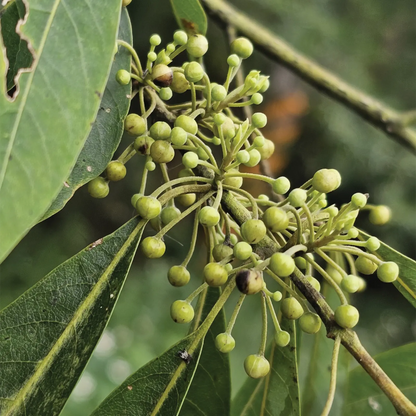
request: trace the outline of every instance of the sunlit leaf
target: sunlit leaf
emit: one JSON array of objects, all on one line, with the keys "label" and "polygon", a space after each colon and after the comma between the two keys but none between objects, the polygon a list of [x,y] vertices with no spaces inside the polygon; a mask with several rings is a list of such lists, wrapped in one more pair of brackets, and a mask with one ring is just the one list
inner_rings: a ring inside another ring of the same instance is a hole
[{"label": "sunlit leaf", "polygon": [[34,58],[31,71],[20,75],[18,88],[20,92],[14,101],[10,101],[6,91],[6,63],[3,44],[0,39],[0,121],[0,262],[45,212],[58,193],[67,178],[90,131],[99,107],[111,66],[120,14],[120,0],[110,0],[100,3],[99,8],[95,1],[70,2],[55,0],[30,0],[29,13],[26,23],[19,28],[29,42]]},{"label": "sunlit leaf", "polygon": [[110,317],[128,272],[143,229],[144,221],[134,218],[114,233],[92,244],[78,254],[59,266],[0,313],[0,414],[4,416],[33,415],[51,416],[59,413],[70,394],[95,347]]},{"label": "sunlit leaf", "polygon": [[[350,372],[349,378],[347,404],[344,411],[344,416],[369,416],[373,415],[384,416],[396,415],[396,411],[389,400],[371,377],[364,371],[362,367],[358,367]],[[416,403],[416,366],[415,362],[416,352],[416,342],[395,348],[375,356],[375,360],[404,394],[414,403]]]},{"label": "sunlit leaf", "polygon": [[171,0],[173,11],[179,26],[189,34],[201,34],[205,35],[207,30],[207,19],[204,11],[199,1],[200,0]]}]

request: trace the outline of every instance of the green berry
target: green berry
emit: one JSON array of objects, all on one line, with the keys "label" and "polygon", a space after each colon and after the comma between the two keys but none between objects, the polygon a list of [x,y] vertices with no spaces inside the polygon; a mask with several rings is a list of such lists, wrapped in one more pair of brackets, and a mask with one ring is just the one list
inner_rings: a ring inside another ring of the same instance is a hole
[{"label": "green berry", "polygon": [[361,292],[365,290],[367,286],[367,284],[365,280],[363,278],[359,277],[360,286],[357,292]]},{"label": "green berry", "polygon": [[357,238],[359,234],[359,230],[357,228],[353,227],[348,230],[348,234],[347,235],[349,239],[353,239]]},{"label": "green berry", "polygon": [[262,355],[254,354],[249,356],[245,359],[244,364],[245,370],[248,376],[255,379],[265,377],[269,373],[270,369],[270,362]]},{"label": "green berry", "polygon": [[254,113],[252,116],[252,125],[256,128],[263,128],[266,126],[267,122],[267,118],[265,114],[263,113],[257,112],[259,113]]},{"label": "green berry", "polygon": [[189,83],[184,74],[180,72],[176,71],[174,72],[173,73],[173,77],[172,82],[170,86],[173,92],[181,94],[185,92],[189,89]]},{"label": "green berry", "polygon": [[150,149],[154,141],[151,137],[146,135],[142,135],[142,136],[137,137],[134,142],[134,149],[139,153],[143,155],[150,155]]},{"label": "green berry", "polygon": [[264,142],[263,146],[258,149],[259,153],[260,151],[261,158],[262,160],[266,160],[270,158],[274,152],[275,150],[275,146],[274,142],[268,139],[265,139]]},{"label": "green berry", "polygon": [[177,197],[176,196],[176,201],[180,203],[183,207],[187,208],[194,204],[196,200],[196,194],[194,193],[186,193],[188,194],[183,194]]},{"label": "green berry", "polygon": [[255,105],[259,105],[263,102],[263,98],[262,94],[258,93],[254,93],[256,94],[253,94],[250,101],[251,101],[251,103]]},{"label": "green berry", "polygon": [[153,34],[150,38],[150,43],[152,46],[156,46],[160,45],[161,41],[161,37],[157,34]]},{"label": "green berry", "polygon": [[369,259],[363,256],[359,256],[355,261],[355,266],[358,272],[359,272],[366,275],[370,275],[374,273],[377,269],[378,265]]},{"label": "green berry", "polygon": [[165,140],[157,140],[151,145],[150,150],[150,155],[155,163],[168,163],[173,160],[175,153],[173,148],[169,142]]},{"label": "green berry", "polygon": [[372,208],[369,215],[369,219],[372,224],[377,225],[383,225],[390,221],[391,217],[391,211],[389,207],[383,205],[379,205]]},{"label": "green berry", "polygon": [[258,200],[263,201],[269,201],[270,199],[268,195],[263,194],[259,194],[258,196]]},{"label": "green berry", "polygon": [[277,346],[282,347],[284,347],[288,345],[290,341],[290,337],[291,338],[289,333],[285,331],[280,331],[276,333],[274,338]]},{"label": "green berry", "polygon": [[168,272],[168,279],[171,285],[176,287],[180,287],[186,285],[190,280],[190,274],[188,270],[184,266],[180,265],[176,265],[171,267]]},{"label": "green berry", "polygon": [[128,6],[131,2],[133,0],[122,0],[122,6],[124,7]]},{"label": "green berry", "polygon": [[364,207],[367,203],[367,197],[365,194],[359,193],[355,193],[351,198],[351,204],[354,209],[360,209]]},{"label": "green berry", "polygon": [[354,293],[358,291],[360,287],[360,281],[358,276],[353,275],[349,274],[351,275],[347,275],[342,279],[341,283],[341,287],[345,292],[350,293]]},{"label": "green berry", "polygon": [[161,100],[167,101],[171,99],[173,95],[172,89],[168,87],[164,87],[159,90],[159,96]]},{"label": "green berry", "polygon": [[275,291],[272,295],[272,297],[271,297],[273,301],[278,302],[282,299],[283,296],[281,292],[279,291]]},{"label": "green berry", "polygon": [[290,193],[288,197],[289,203],[294,207],[300,207],[305,203],[307,198],[307,194],[306,190],[299,188],[294,188]]},{"label": "green berry", "polygon": [[203,273],[205,281],[209,286],[218,287],[223,285],[228,279],[228,275],[227,271],[224,266],[223,266],[218,263],[208,263],[204,268]]},{"label": "green berry", "polygon": [[251,56],[253,52],[253,47],[252,43],[248,39],[244,37],[242,37],[235,39],[231,44],[231,52],[236,54],[243,59],[245,59]]},{"label": "green berry", "polygon": [[171,305],[170,312],[172,319],[177,323],[188,323],[192,321],[194,317],[194,310],[191,304],[184,300],[177,300]]},{"label": "green berry", "polygon": [[272,186],[274,192],[281,195],[285,194],[289,191],[291,184],[288,178],[287,178],[283,176],[278,178],[273,181]]},{"label": "green berry", "polygon": [[107,181],[102,177],[97,177],[89,182],[87,188],[90,195],[94,198],[100,198],[98,199],[105,198],[109,193],[109,186]]},{"label": "green berry", "polygon": [[233,234],[231,234],[230,237],[230,242],[232,245],[236,245],[239,241],[237,235]]},{"label": "green berry", "polygon": [[215,245],[212,251],[212,254],[214,258],[217,262],[219,262],[228,257],[232,255],[233,255],[233,249],[229,246],[225,244],[221,243],[216,245]]},{"label": "green berry", "polygon": [[166,51],[169,55],[173,53],[175,51],[176,47],[177,46],[173,43],[169,43],[166,47]]},{"label": "green berry", "polygon": [[233,253],[236,259],[243,261],[249,259],[252,253],[252,246],[247,243],[243,241],[242,241],[240,242],[239,242],[234,246]]},{"label": "green berry", "polygon": [[149,222],[152,228],[157,232],[159,232],[160,231],[162,227],[161,223],[160,216],[158,216],[150,220],[149,221]]},{"label": "green berry", "polygon": [[150,136],[155,140],[168,140],[170,137],[171,133],[171,129],[169,125],[165,122],[161,121],[159,121],[154,123],[151,127],[149,131]]},{"label": "green berry", "polygon": [[220,217],[219,211],[212,207],[206,206],[201,209],[198,215],[199,222],[203,225],[208,227],[212,227],[218,224]]},{"label": "green berry", "polygon": [[280,232],[286,230],[289,224],[289,218],[287,214],[283,209],[276,207],[269,207],[265,212],[262,219],[268,229],[269,229],[273,232]]},{"label": "green berry", "polygon": [[342,274],[336,269],[331,266],[328,265],[326,269],[326,271],[329,275],[338,285],[342,283],[341,282],[343,278]]},{"label": "green berry", "polygon": [[250,157],[248,162],[244,163],[245,166],[252,167],[256,166],[260,161],[261,160],[261,156],[260,152],[256,149],[253,149],[248,152]]},{"label": "green berry", "polygon": [[359,320],[359,312],[354,306],[350,305],[340,305],[335,311],[335,320],[340,327],[345,328],[351,328],[355,327]]},{"label": "green berry", "polygon": [[286,254],[282,253],[274,253],[271,257],[269,266],[272,271],[280,277],[286,277],[290,275],[294,272],[295,268],[295,263],[292,257]]},{"label": "green berry", "polygon": [[340,186],[341,182],[341,177],[338,171],[334,169],[321,169],[316,172],[313,177],[312,182],[312,187],[319,192],[326,193],[331,192],[335,190]]},{"label": "green berry", "polygon": [[235,347],[235,341],[233,337],[230,334],[226,333],[221,333],[216,336],[215,343],[217,350],[223,353],[227,353],[232,351]]},{"label": "green berry", "polygon": [[118,83],[122,85],[126,85],[130,83],[131,79],[131,73],[123,69],[121,69],[117,71],[116,75],[116,79]]},{"label": "green berry", "polygon": [[147,161],[145,164],[145,169],[147,169],[149,171],[154,171],[156,168],[156,164],[152,161]]},{"label": "green berry", "polygon": [[143,197],[143,194],[139,193],[134,194],[131,198],[131,205],[135,208],[136,208],[136,204],[138,200],[142,197]]},{"label": "green berry", "polygon": [[[240,177],[236,176],[237,177],[227,177],[223,180],[223,184],[228,186],[232,186],[236,188],[241,188],[241,187],[243,184],[243,179],[240,175]],[[229,173],[234,174],[239,174],[239,171],[236,169],[231,169],[227,172]]]},{"label": "green berry", "polygon": [[267,232],[266,227],[262,220],[250,219],[243,223],[241,227],[241,234],[243,238],[247,243],[252,244],[256,244],[262,240],[265,236]]},{"label": "green berry", "polygon": [[131,113],[125,118],[124,123],[124,129],[130,134],[134,136],[139,136],[145,133],[146,131],[146,121],[142,117],[137,114],[133,113]]},{"label": "green berry", "polygon": [[152,52],[148,52],[147,57],[150,62],[152,62],[156,61],[157,57],[157,54],[155,52],[151,51]]},{"label": "green berry", "polygon": [[192,118],[188,116],[184,115],[180,115],[175,121],[175,127],[180,127],[186,131],[187,132],[194,135],[197,133],[198,129],[198,125],[196,121]]},{"label": "green berry", "polygon": [[198,165],[199,161],[198,155],[194,152],[190,151],[184,154],[182,158],[182,164],[186,167],[184,168],[192,169],[196,167]]},{"label": "green berry", "polygon": [[247,295],[255,294],[262,290],[264,286],[264,283],[262,273],[258,271],[246,269],[243,269],[237,273],[236,278],[236,285],[239,291]]},{"label": "green berry", "polygon": [[227,59],[227,63],[230,67],[234,68],[238,66],[240,63],[240,58],[235,54],[230,54]]},{"label": "green berry", "polygon": [[394,281],[398,278],[399,272],[399,268],[397,264],[393,262],[389,261],[390,262],[384,262],[379,265],[377,272],[377,276],[381,281],[386,283],[390,283]]},{"label": "green berry", "polygon": [[182,46],[186,44],[188,40],[188,36],[187,36],[186,32],[182,31],[183,30],[179,30],[174,33],[173,38],[175,43]]},{"label": "green berry", "polygon": [[238,152],[237,151],[236,157],[236,161],[239,163],[247,164],[250,160],[250,155],[248,151],[246,150],[242,150]]},{"label": "green berry", "polygon": [[209,158],[209,156],[206,150],[201,147],[198,147],[196,152],[200,160],[208,160]]},{"label": "green berry", "polygon": [[309,334],[313,334],[317,333],[320,329],[321,325],[321,321],[320,317],[316,314],[311,312],[307,312],[300,317],[299,321],[299,325],[302,331],[303,331]]},{"label": "green berry", "polygon": [[366,242],[365,247],[370,251],[377,251],[380,247],[381,244],[380,243],[379,239],[375,237],[370,237]]},{"label": "green berry", "polygon": [[211,90],[211,96],[213,101],[220,101],[224,100],[227,95],[227,91],[224,86],[220,85],[215,85]]},{"label": "green berry", "polygon": [[281,304],[281,311],[284,316],[288,319],[293,320],[295,320],[299,318],[303,315],[304,311],[300,303],[293,297],[288,297],[283,300]]},{"label": "green berry", "polygon": [[186,143],[187,139],[187,133],[183,128],[179,127],[174,127],[171,132],[171,140],[172,144],[178,146],[182,146]]},{"label": "green berry", "polygon": [[107,179],[114,182],[123,179],[126,175],[126,168],[124,164],[118,161],[112,161],[107,165],[106,172]]},{"label": "green berry", "polygon": [[204,71],[201,65],[197,62],[190,62],[186,67],[184,73],[186,79],[190,82],[194,83],[198,82],[203,78],[204,72]]},{"label": "green berry", "polygon": [[222,131],[224,136],[224,138],[229,140],[233,138],[236,134],[236,131],[234,123],[229,117],[225,117],[225,121],[224,122],[221,126]]},{"label": "green berry", "polygon": [[180,210],[174,206],[168,206],[164,208],[163,208],[160,214],[160,217],[163,224],[166,225],[178,218],[181,214]]},{"label": "green berry", "polygon": [[152,219],[156,217],[160,214],[161,210],[161,205],[158,199],[154,197],[148,196],[144,196],[137,201],[136,206],[139,215],[144,219],[148,220]]},{"label": "green berry", "polygon": [[261,76],[259,82],[260,87],[259,90],[260,93],[263,93],[268,90],[268,89],[270,85],[269,77],[263,76]]},{"label": "green berry", "polygon": [[222,113],[218,113],[214,115],[213,120],[215,125],[218,126],[222,125],[226,120],[227,117]]},{"label": "green berry", "polygon": [[166,250],[166,248],[165,244],[161,239],[154,237],[146,237],[141,243],[141,249],[144,255],[148,258],[159,258],[163,256]]},{"label": "green berry", "polygon": [[296,267],[298,267],[300,269],[305,270],[307,265],[307,264],[306,260],[302,257],[295,257],[294,259]]},{"label": "green berry", "polygon": [[260,148],[264,146],[265,145],[265,141],[266,139],[262,136],[256,136],[253,142],[253,144],[256,148]]},{"label": "green berry", "polygon": [[196,35],[191,35],[188,39],[187,45],[186,48],[188,53],[192,56],[197,58],[201,57],[207,52],[208,48],[208,42],[205,36],[198,34],[194,34]]},{"label": "green berry", "polygon": [[306,276],[306,279],[312,286],[316,291],[320,292],[321,288],[320,282],[317,279],[310,275]]},{"label": "green berry", "polygon": [[173,72],[171,68],[166,65],[162,64],[158,64],[153,67],[152,72],[152,79],[155,84],[161,87],[167,87],[171,85],[173,78]]}]

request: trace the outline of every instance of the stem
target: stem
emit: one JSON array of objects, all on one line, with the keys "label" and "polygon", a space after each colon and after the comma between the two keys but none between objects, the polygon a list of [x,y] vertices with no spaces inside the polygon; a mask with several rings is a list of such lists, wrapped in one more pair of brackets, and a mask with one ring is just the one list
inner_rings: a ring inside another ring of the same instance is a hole
[{"label": "stem", "polygon": [[226,330],[226,333],[231,335],[232,330],[236,321],[236,319],[243,303],[246,296],[245,294],[241,294],[238,300],[231,317]]},{"label": "stem", "polygon": [[264,356],[267,340],[267,310],[265,297],[268,296],[263,292],[261,292],[262,315],[262,326],[261,343],[258,354],[262,356]]}]

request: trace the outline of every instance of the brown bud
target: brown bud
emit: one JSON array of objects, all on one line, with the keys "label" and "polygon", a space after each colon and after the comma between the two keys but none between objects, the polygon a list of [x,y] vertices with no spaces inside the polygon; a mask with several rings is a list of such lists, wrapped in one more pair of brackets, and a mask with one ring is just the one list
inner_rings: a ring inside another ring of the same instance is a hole
[{"label": "brown bud", "polygon": [[239,291],[243,293],[248,295],[255,294],[262,290],[264,283],[262,273],[258,271],[246,269],[244,269],[237,273],[236,278],[236,284]]},{"label": "brown bud", "polygon": [[163,87],[168,87],[172,83],[173,75],[173,71],[166,65],[162,64],[158,64],[153,68],[152,73],[152,79],[156,85]]}]

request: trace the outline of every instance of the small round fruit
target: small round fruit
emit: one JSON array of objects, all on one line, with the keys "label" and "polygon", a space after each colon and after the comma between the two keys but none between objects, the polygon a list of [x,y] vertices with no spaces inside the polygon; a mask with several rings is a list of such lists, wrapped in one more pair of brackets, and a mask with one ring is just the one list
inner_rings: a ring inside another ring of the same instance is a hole
[{"label": "small round fruit", "polygon": [[145,119],[138,115],[139,114],[131,113],[125,118],[124,123],[124,129],[130,134],[134,136],[139,136],[145,133],[146,131],[146,123]]},{"label": "small round fruit", "polygon": [[183,128],[179,127],[174,127],[171,132],[171,140],[172,144],[178,146],[182,146],[186,143],[187,139],[187,133]]},{"label": "small round fruit", "polygon": [[219,262],[228,257],[232,255],[233,255],[233,250],[229,245],[223,244],[218,244],[216,245],[215,245],[212,251],[212,254],[214,258],[217,262]]},{"label": "small round fruit", "polygon": [[277,346],[282,347],[284,347],[288,345],[290,341],[291,338],[289,333],[285,331],[280,331],[276,333],[274,338]]},{"label": "small round fruit", "polygon": [[206,206],[201,209],[198,215],[199,222],[203,225],[208,227],[212,227],[218,224],[220,219],[220,215],[218,211],[215,208]]},{"label": "small round fruit", "polygon": [[185,76],[186,79],[190,82],[194,83],[198,82],[203,78],[204,72],[203,68],[202,67],[199,63],[194,61],[195,62],[190,62],[186,67],[184,72]]},{"label": "small round fruit", "polygon": [[155,140],[168,140],[170,137],[171,133],[171,129],[169,125],[165,122],[161,121],[159,121],[154,123],[151,127],[149,131],[150,136]]},{"label": "small round fruit", "polygon": [[319,169],[314,175],[312,181],[312,187],[319,192],[326,193],[331,192],[335,190],[340,186],[341,182],[341,177],[338,171],[334,169]]},{"label": "small round fruit", "polygon": [[294,259],[296,267],[298,267],[300,269],[305,270],[307,266],[307,264],[306,260],[302,257],[298,257],[300,256],[294,258]]},{"label": "small round fruit", "polygon": [[269,207],[265,212],[262,219],[268,229],[269,228],[272,232],[280,232],[286,230],[289,224],[289,218],[287,214],[283,209],[276,207]]},{"label": "small round fruit", "polygon": [[335,311],[335,320],[337,324],[343,328],[351,328],[355,327],[359,320],[359,312],[354,306],[350,305],[340,305]]},{"label": "small round fruit", "polygon": [[270,158],[274,152],[275,150],[275,146],[274,142],[268,139],[265,139],[264,142],[263,146],[257,149],[260,153],[261,157],[262,160],[266,160]]},{"label": "small round fruit", "polygon": [[149,171],[154,171],[156,168],[156,164],[152,161],[150,160],[145,163],[145,169],[147,169]]},{"label": "small round fruit", "polygon": [[173,92],[181,94],[187,91],[190,87],[189,82],[185,77],[185,75],[181,72],[175,71],[173,74],[173,78],[170,87],[171,88]]},{"label": "small round fruit", "polygon": [[281,304],[281,311],[284,316],[288,319],[293,320],[295,320],[299,318],[303,315],[304,311],[301,305],[298,300],[293,297],[288,297],[283,300]]},{"label": "small round fruit", "polygon": [[211,96],[213,101],[220,101],[224,100],[227,95],[227,91],[224,86],[220,85],[215,85],[211,90]]},{"label": "small round fruit", "polygon": [[117,71],[116,75],[116,79],[118,83],[122,85],[126,85],[130,83],[131,79],[131,73],[123,69],[121,69]]},{"label": "small round fruit", "polygon": [[262,355],[254,354],[249,356],[245,359],[244,364],[245,370],[248,376],[255,379],[265,377],[269,373],[270,369],[270,362]]},{"label": "small round fruit", "polygon": [[399,269],[398,265],[394,262],[388,261],[390,262],[384,262],[379,265],[377,272],[377,276],[381,281],[386,283],[390,283],[394,281],[398,278],[399,273]]},{"label": "small round fruit", "polygon": [[341,284],[342,278],[343,280],[343,275],[336,269],[331,266],[328,265],[326,269],[326,271],[328,274],[338,285]]},{"label": "small round fruit", "polygon": [[221,333],[216,336],[215,343],[217,350],[223,353],[227,353],[232,351],[235,347],[235,341],[233,337],[230,334],[226,333]]},{"label": "small round fruit", "polygon": [[374,237],[370,237],[366,242],[365,247],[370,251],[377,251],[380,247],[380,241],[378,238]]},{"label": "small round fruit", "polygon": [[252,244],[256,244],[262,240],[266,236],[267,231],[266,227],[263,221],[254,219],[250,219],[242,224],[241,229],[241,234],[243,238],[247,243]]},{"label": "small round fruit", "polygon": [[[223,184],[228,186],[232,186],[240,189],[243,184],[243,179],[240,175],[240,177],[236,176],[237,177],[227,177],[223,180]],[[230,173],[235,174],[239,174],[239,171],[236,169],[231,169],[227,172]]]},{"label": "small round fruit", "polygon": [[181,215],[181,212],[177,207],[173,206],[166,206],[168,207],[163,208],[160,214],[160,217],[163,224],[166,225],[177,218]]},{"label": "small round fruit", "polygon": [[240,60],[239,56],[235,54],[230,54],[227,59],[227,63],[231,68],[235,68],[236,67],[240,64]]},{"label": "small round fruit", "polygon": [[307,312],[301,316],[298,322],[301,329],[303,331],[309,334],[313,334],[317,333],[320,329],[321,325],[321,321],[320,317],[316,314],[311,312]]},{"label": "small round fruit", "polygon": [[265,142],[265,138],[262,136],[256,136],[253,142],[253,146],[257,148],[260,148],[264,146]]},{"label": "small round fruit", "polygon": [[154,141],[150,136],[144,135],[140,135],[142,136],[137,137],[134,142],[134,149],[139,153],[142,155],[150,155],[150,149]]},{"label": "small round fruit", "polygon": [[289,203],[294,207],[301,207],[306,201],[307,197],[307,193],[304,189],[298,188],[294,188],[290,193],[288,197]]},{"label": "small round fruit", "polygon": [[242,241],[236,244],[233,249],[233,253],[236,259],[243,261],[249,259],[252,254],[252,249],[251,245],[246,242]]},{"label": "small round fruit", "polygon": [[184,45],[187,43],[188,39],[187,33],[181,30],[179,30],[175,32],[173,36],[174,42],[179,45]]},{"label": "small round fruit", "polygon": [[118,161],[112,161],[107,165],[106,172],[107,179],[114,182],[123,179],[126,175],[126,168],[124,164]]},{"label": "small round fruit", "polygon": [[351,204],[354,209],[360,209],[364,207],[367,203],[367,197],[365,194],[359,193],[355,193],[351,198]]},{"label": "small round fruit", "polygon": [[137,194],[133,194],[131,198],[131,203],[134,208],[136,208],[136,204],[138,200],[142,197],[143,197],[143,194],[139,193],[135,193]]},{"label": "small round fruit", "polygon": [[245,166],[252,167],[256,166],[260,161],[261,160],[261,156],[260,152],[256,149],[253,149],[248,152],[250,157],[248,162],[244,163]]},{"label": "small round fruit", "polygon": [[355,261],[355,266],[358,272],[359,272],[366,275],[370,275],[374,273],[377,269],[378,265],[369,259],[363,256],[359,256]]},{"label": "small round fruit", "polygon": [[224,266],[223,266],[218,263],[208,263],[204,268],[203,272],[205,281],[209,286],[218,287],[223,285],[228,279],[228,274]]},{"label": "small round fruit", "polygon": [[276,179],[275,179],[272,185],[273,190],[275,193],[283,195],[289,191],[291,184],[288,178],[282,176]]},{"label": "small round fruit", "polygon": [[369,215],[369,219],[372,224],[377,225],[383,225],[390,221],[392,213],[391,214],[391,210],[388,206],[380,205],[373,208],[372,208]]},{"label": "small round fruit", "polygon": [[169,142],[165,140],[157,140],[151,145],[150,150],[150,155],[155,163],[168,163],[173,160],[175,153],[173,148]]},{"label": "small round fruit", "polygon": [[360,282],[359,277],[351,274],[346,276],[342,279],[341,283],[341,287],[345,292],[350,293],[354,293],[358,291],[360,287]]},{"label": "small round fruit", "polygon": [[153,67],[152,72],[152,79],[155,84],[161,87],[167,87],[171,85],[173,78],[173,74],[172,69],[167,66],[167,65],[162,64],[158,64]]},{"label": "small round fruit", "polygon": [[194,193],[188,193],[180,195],[174,199],[179,203],[185,208],[187,208],[194,204],[196,200],[196,194]]},{"label": "small round fruit", "polygon": [[94,198],[100,198],[98,199],[105,198],[109,193],[109,186],[107,181],[102,177],[97,177],[89,182],[87,188],[90,195]]},{"label": "small round fruit", "polygon": [[257,128],[262,128],[266,126],[267,122],[267,117],[264,113],[258,112],[259,113],[254,113],[252,116],[252,125]]},{"label": "small round fruit", "polygon": [[187,151],[182,157],[182,163],[185,168],[192,169],[196,168],[199,162],[199,158],[197,154],[196,153],[192,151]]},{"label": "small round fruit", "polygon": [[201,57],[207,52],[208,48],[208,42],[205,36],[198,34],[194,34],[196,35],[191,35],[188,39],[187,45],[186,48],[188,53],[192,56],[197,58]]},{"label": "small round fruit", "polygon": [[271,257],[269,267],[272,271],[280,277],[286,277],[290,275],[294,272],[295,268],[295,263],[292,257],[286,254],[282,253],[274,253]]},{"label": "small round fruit", "polygon": [[161,41],[161,37],[157,34],[153,34],[150,38],[150,43],[152,46],[156,46],[160,45]]},{"label": "small round fruit", "polygon": [[171,99],[173,95],[172,89],[168,87],[164,87],[159,90],[159,96],[161,100],[167,101]]},{"label": "small round fruit", "polygon": [[317,279],[310,275],[306,276],[306,279],[312,286],[316,291],[320,292],[321,288],[320,282]]},{"label": "small round fruit", "polygon": [[166,250],[166,247],[164,243],[161,239],[154,237],[150,236],[152,237],[146,237],[141,243],[141,249],[144,255],[148,258],[159,258],[163,256]]},{"label": "small round fruit", "polygon": [[278,302],[280,302],[283,296],[281,292],[279,291],[275,291],[272,295],[271,297],[273,301]]},{"label": "small round fruit", "polygon": [[144,196],[138,200],[136,204],[136,208],[140,216],[144,219],[149,220],[157,217],[160,213],[162,209],[161,205],[158,199],[154,197],[148,196]]},{"label": "small round fruit", "polygon": [[190,274],[188,270],[184,266],[180,265],[176,265],[171,267],[168,272],[168,279],[171,285],[176,287],[180,287],[186,285],[190,280]]},{"label": "small round fruit", "polygon": [[191,117],[184,115],[180,115],[175,121],[175,127],[180,127],[186,131],[187,132],[194,135],[197,133],[198,129],[198,125],[196,121]]},{"label": "small round fruit", "polygon": [[192,321],[194,317],[194,310],[191,304],[184,300],[178,300],[173,302],[170,309],[170,313],[173,320],[177,323],[188,323]]},{"label": "small round fruit", "polygon": [[264,283],[262,273],[258,271],[246,269],[243,269],[237,273],[236,278],[236,285],[239,291],[247,295],[255,294],[262,290],[264,286]]},{"label": "small round fruit", "polygon": [[247,38],[243,37],[240,37],[236,39],[231,43],[231,52],[237,54],[240,58],[245,59],[249,57],[253,52],[253,44]]}]

